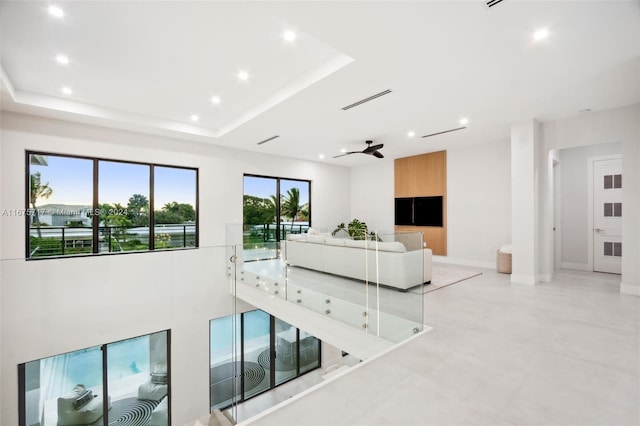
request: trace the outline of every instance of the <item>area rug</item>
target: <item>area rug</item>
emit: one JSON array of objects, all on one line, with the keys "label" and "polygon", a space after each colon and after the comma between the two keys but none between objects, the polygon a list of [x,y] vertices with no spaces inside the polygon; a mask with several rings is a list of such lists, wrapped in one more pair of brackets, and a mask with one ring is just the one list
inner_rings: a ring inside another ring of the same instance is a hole
[{"label": "area rug", "polygon": [[[128,398],[113,402],[111,410],[109,410],[109,426],[148,426],[152,412],[156,408],[159,403],[158,401],[146,400],[142,400],[135,398]],[[102,421],[98,424],[102,425]]]},{"label": "area rug", "polygon": [[234,363],[230,362],[211,368],[210,376],[211,380],[211,405],[214,406],[219,402],[234,398],[234,393],[237,398],[240,388],[240,383],[236,383],[235,379],[239,379],[241,375],[244,377],[244,386],[245,392],[254,389],[264,380],[266,373],[263,367],[256,363],[247,361],[244,362],[244,375],[241,371],[242,364],[239,361]]},{"label": "area rug", "polygon": [[[290,358],[288,362],[284,357],[276,357],[275,367],[276,371],[290,371],[296,369],[296,362],[291,362]],[[258,357],[258,362],[264,369],[269,370],[271,366],[270,363],[271,359],[270,352],[268,349],[260,353]]]},{"label": "area rug", "polygon": [[479,270],[467,267],[447,264],[434,264],[432,266],[432,277],[431,284],[425,285],[423,287],[423,293],[428,293],[442,288],[468,279],[483,274]]}]

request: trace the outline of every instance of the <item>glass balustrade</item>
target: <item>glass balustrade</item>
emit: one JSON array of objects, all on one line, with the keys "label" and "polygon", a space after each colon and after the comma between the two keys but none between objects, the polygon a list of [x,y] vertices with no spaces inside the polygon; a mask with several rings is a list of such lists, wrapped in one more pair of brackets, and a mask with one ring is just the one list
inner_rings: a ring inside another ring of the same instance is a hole
[{"label": "glass balustrade", "polygon": [[[238,283],[258,289],[276,297],[358,328],[363,332],[394,342],[399,342],[423,329],[423,292],[425,255],[422,249],[422,233],[374,233],[365,239],[334,238],[328,234],[292,236],[274,249],[279,254],[276,258],[266,259],[244,250],[245,258],[237,264]],[[252,249],[259,253],[264,249],[256,244]]]},{"label": "glass balustrade", "polygon": [[[140,389],[164,363],[167,344],[143,337],[145,333],[164,333],[172,315],[201,316],[210,311],[220,316],[237,315],[256,309],[234,296],[244,287],[268,298],[259,308],[278,318],[277,309],[271,310],[269,299],[295,305],[296,315],[304,317],[306,311],[351,326],[353,331],[394,343],[408,338],[423,329],[423,255],[421,234],[379,233],[365,240],[338,240],[324,235],[301,235],[265,249],[275,251],[277,258],[267,259],[249,254],[243,244],[141,253],[134,256],[88,254],[76,257],[39,259],[0,259],[1,298],[3,302],[3,342],[12,349],[3,355],[3,365],[22,365],[22,371],[14,370],[16,378],[6,377],[20,383],[19,402],[20,424],[53,423],[58,419],[58,398],[71,393],[78,383],[91,390],[97,408],[101,400],[103,413],[94,412],[93,424],[117,421],[118,411],[104,412],[107,405],[123,408],[123,403],[140,400]],[[320,366],[320,345],[313,332],[289,318],[274,321],[272,345],[276,358],[262,362],[274,368],[276,385]],[[262,383],[250,389],[240,387],[243,357],[250,353],[253,335],[237,336],[237,322],[229,326],[231,339],[212,352],[210,369],[223,358],[234,365],[228,381],[222,384],[237,389],[225,403],[232,417],[238,402],[263,389]],[[175,359],[166,358],[165,376],[153,380],[167,380],[167,397],[149,403],[148,417],[161,424],[170,409],[171,362],[189,362],[180,358],[181,350],[177,350]],[[135,326],[141,332],[129,334],[131,321],[138,325],[143,318],[145,323],[165,325],[155,330]],[[95,337],[105,332],[112,338],[96,341]],[[129,340],[134,343],[119,346],[113,343]]]}]

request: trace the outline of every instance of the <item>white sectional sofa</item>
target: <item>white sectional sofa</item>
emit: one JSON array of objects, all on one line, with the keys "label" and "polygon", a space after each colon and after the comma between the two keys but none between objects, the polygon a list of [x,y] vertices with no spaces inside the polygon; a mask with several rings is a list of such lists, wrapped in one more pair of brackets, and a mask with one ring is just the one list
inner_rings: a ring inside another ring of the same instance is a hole
[{"label": "white sectional sofa", "polygon": [[431,281],[431,269],[432,253],[430,249],[419,249],[408,251],[403,243],[398,241],[388,242],[381,242],[335,238],[323,235],[290,235],[285,243],[285,259],[289,265],[310,269],[332,274],[370,282],[392,287],[405,291],[412,287]]}]

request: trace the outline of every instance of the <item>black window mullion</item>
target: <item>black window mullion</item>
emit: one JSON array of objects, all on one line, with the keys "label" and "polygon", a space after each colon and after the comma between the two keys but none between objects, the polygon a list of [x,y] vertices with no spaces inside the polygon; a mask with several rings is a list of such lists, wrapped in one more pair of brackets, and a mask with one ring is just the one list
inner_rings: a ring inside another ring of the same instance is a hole
[{"label": "black window mullion", "polygon": [[280,182],[280,178],[276,178],[276,231],[275,235],[276,239],[276,243],[279,243],[281,238],[280,239],[281,216],[281,199]]},{"label": "black window mullion", "polygon": [[300,377],[300,329],[296,327],[296,377]]},{"label": "black window mullion", "polygon": [[195,247],[198,248],[199,246],[199,168],[197,168],[195,174],[196,172],[196,199],[195,203],[196,203],[195,207],[196,211],[195,224]]},{"label": "black window mullion", "polygon": [[99,253],[99,225],[100,221],[99,202],[99,160],[95,159],[93,161],[93,185],[92,216],[92,253],[95,254]]},{"label": "black window mullion", "polygon": [[106,343],[101,346],[102,354],[102,367],[103,389],[102,395],[103,403],[103,413],[102,418],[103,422],[103,426],[108,426],[109,401],[108,382],[108,375],[107,368],[108,362],[107,347]]},{"label": "black window mullion", "polygon": [[272,315],[270,315],[270,348],[270,378],[269,389],[275,388],[275,384],[276,376],[275,378],[276,363],[276,359],[277,355],[276,350],[275,321],[275,317]]},{"label": "black window mullion", "polygon": [[[241,338],[240,363],[240,371],[235,371],[234,382],[240,376],[240,384],[241,382],[240,391],[240,402],[244,401],[245,399],[244,364],[244,320],[244,312],[241,315],[240,340]],[[236,388],[234,385],[234,394]]]},{"label": "black window mullion", "polygon": [[150,165],[149,178],[149,186],[150,188],[149,195],[149,250],[151,251],[155,249],[155,229],[154,225],[155,219],[154,209],[155,211],[154,198],[154,165]]},{"label": "black window mullion", "polygon": [[18,364],[18,393],[19,419],[19,426],[27,426],[26,423],[26,363],[21,363],[23,364]]}]

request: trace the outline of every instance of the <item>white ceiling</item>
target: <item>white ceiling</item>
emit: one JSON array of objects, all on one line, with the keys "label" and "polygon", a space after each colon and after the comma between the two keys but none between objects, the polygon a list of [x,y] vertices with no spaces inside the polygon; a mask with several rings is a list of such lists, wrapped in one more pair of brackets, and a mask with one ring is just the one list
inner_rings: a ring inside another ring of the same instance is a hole
[{"label": "white ceiling", "polygon": [[[582,109],[601,110],[640,102],[640,1],[529,1],[505,0],[489,9],[483,1],[393,1],[255,1],[86,1],[54,2],[66,12],[62,20],[49,15],[47,2],[26,1],[0,2],[0,64],[2,68],[2,109],[11,110],[292,157],[350,166],[367,164],[454,146],[508,138],[510,123],[532,117],[542,121],[575,115]],[[341,149],[361,151],[367,138],[383,144],[384,160],[358,154],[334,159]],[[469,128],[426,139],[418,136],[458,127],[462,116],[470,118]],[[342,107],[387,89],[393,92],[345,112]],[[537,43],[532,40],[533,31],[543,26],[549,29],[549,38]],[[298,34],[293,44],[284,41],[281,34],[290,29]],[[249,81],[239,81],[236,74],[241,70],[249,71]],[[57,54],[68,55],[69,65],[57,64]],[[275,135],[281,137],[260,146],[256,143]],[[71,96],[60,93],[63,85],[73,88]],[[221,97],[220,105],[211,104],[212,95]],[[416,130],[416,138],[407,138],[407,130]],[[194,113],[201,119],[195,123],[190,120]]]}]

